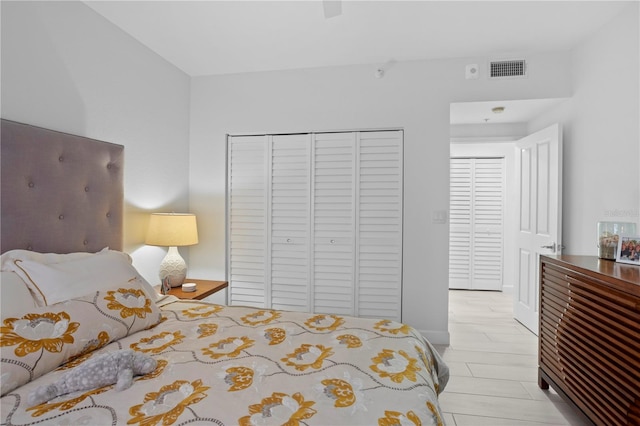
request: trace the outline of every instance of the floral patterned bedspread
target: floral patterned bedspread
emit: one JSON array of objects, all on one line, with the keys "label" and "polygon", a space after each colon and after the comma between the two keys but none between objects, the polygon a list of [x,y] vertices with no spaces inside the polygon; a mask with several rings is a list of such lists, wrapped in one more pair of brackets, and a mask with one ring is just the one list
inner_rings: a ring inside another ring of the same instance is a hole
[{"label": "floral patterned bedspread", "polygon": [[[162,322],[156,326],[122,338],[92,353],[87,357],[66,364],[5,395],[1,400],[2,425],[48,424],[127,425],[215,424],[220,425],[350,425],[443,424],[437,396],[447,383],[450,372],[437,353],[413,328],[393,321],[215,305],[202,302],[176,301],[162,307]],[[111,386],[66,395],[33,407],[26,406],[26,395],[36,387],[53,382],[57,377],[90,357],[103,352],[127,348],[150,354],[158,360],[158,367],[152,374],[136,378],[131,388],[118,392]]]}]

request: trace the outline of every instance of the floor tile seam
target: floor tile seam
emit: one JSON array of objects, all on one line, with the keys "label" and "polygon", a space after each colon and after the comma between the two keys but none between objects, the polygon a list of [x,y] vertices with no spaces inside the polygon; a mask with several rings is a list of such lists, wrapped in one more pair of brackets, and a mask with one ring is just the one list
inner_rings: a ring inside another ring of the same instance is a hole
[{"label": "floor tile seam", "polygon": [[[464,416],[481,418],[488,419],[513,420],[519,420],[519,419],[492,416],[478,415],[471,415],[463,413],[459,413],[443,412],[449,414],[453,417],[457,424],[456,416]],[[521,421],[547,426],[570,426],[570,423],[557,423],[539,422],[534,420],[530,420],[520,420]]]},{"label": "floor tile seam", "polygon": [[[441,394],[442,395],[446,394],[469,395],[479,396],[484,397],[499,398],[503,398],[507,400],[529,401],[534,402],[548,403],[553,405],[560,404],[564,404],[564,402],[557,402],[550,400],[543,400],[534,398],[524,389],[529,397],[524,397],[510,396],[490,394],[474,392],[457,391],[449,390],[447,392],[446,388]],[[498,378],[493,380],[499,380]]]},{"label": "floor tile seam", "polygon": [[524,380],[522,377],[518,378],[510,379],[501,377],[489,376],[490,377],[484,376],[479,376],[473,375],[473,371],[471,376],[453,376],[456,377],[471,377],[481,379],[506,380],[505,381],[511,382],[522,383],[537,383],[537,379],[529,381],[530,380]]},{"label": "floor tile seam", "polygon": [[[495,353],[505,355],[512,355],[527,356],[534,355],[530,352],[522,351],[523,352],[503,351],[505,352],[500,351],[490,350],[482,351],[484,350],[477,350],[478,352]],[[460,349],[460,347],[458,347],[460,351],[465,350],[469,350],[467,349]]]},{"label": "floor tile seam", "polygon": [[[526,422],[537,423],[547,425],[554,425],[571,426],[571,424],[567,421],[564,413],[551,402],[542,401],[543,403],[547,403],[557,410],[557,414],[566,420],[562,423],[550,423],[546,420],[540,421],[533,420],[523,414],[521,417],[514,414],[510,415],[505,415],[508,413],[501,412],[497,408],[495,416],[488,416],[481,414],[472,413],[469,411],[463,412],[459,412],[445,406],[442,413],[449,413],[455,417],[456,414],[474,417],[497,418],[505,420],[526,421]],[[518,400],[519,401],[530,401],[534,403],[538,403],[541,401],[531,400],[526,400],[514,398],[494,396],[487,396],[491,398],[504,399],[503,403],[506,404],[510,401]],[[470,395],[462,393],[455,393],[458,395]],[[486,396],[484,395],[479,395],[471,394],[472,395],[479,396]],[[499,413],[502,415],[497,415]]]}]

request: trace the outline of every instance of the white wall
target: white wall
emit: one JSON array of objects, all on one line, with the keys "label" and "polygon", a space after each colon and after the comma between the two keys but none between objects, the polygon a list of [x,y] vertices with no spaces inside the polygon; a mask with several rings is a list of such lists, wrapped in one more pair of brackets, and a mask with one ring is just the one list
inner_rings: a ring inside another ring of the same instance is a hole
[{"label": "white wall", "polygon": [[374,77],[375,66],[355,66],[202,77],[193,78],[191,95],[190,204],[207,236],[190,250],[192,271],[196,267],[201,276],[214,279],[225,277],[224,199],[225,195],[225,133],[283,132],[392,128],[403,128],[405,137],[405,172],[403,320],[417,328],[435,343],[448,343],[448,225],[432,224],[433,210],[448,210],[449,150],[449,105],[453,102],[565,97],[570,94],[569,63],[566,53],[556,52],[527,57],[531,70],[529,78],[497,81],[464,79],[465,65],[469,63],[486,63],[486,58],[396,63],[381,80]]},{"label": "white wall", "polygon": [[638,223],[640,200],[640,127],[639,4],[633,1],[622,13],[582,43],[571,53],[572,67],[573,97],[552,111],[531,122],[528,131],[533,132],[557,121],[562,123],[564,132],[563,233],[565,253],[574,254],[597,255],[596,238],[596,222],[601,221],[621,221]]},{"label": "white wall", "polygon": [[165,252],[164,248],[143,246],[149,211],[182,211],[188,209],[188,187],[189,77],[110,23],[80,2],[3,2],[2,7],[2,75],[1,112],[2,118],[125,145],[125,222],[124,249],[133,255],[135,265],[150,282],[156,282],[158,266]]}]

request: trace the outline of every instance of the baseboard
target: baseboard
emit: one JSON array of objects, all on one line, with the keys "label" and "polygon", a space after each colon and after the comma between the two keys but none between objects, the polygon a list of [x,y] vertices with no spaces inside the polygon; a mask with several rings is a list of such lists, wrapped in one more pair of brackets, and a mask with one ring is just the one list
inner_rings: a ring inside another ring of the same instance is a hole
[{"label": "baseboard", "polygon": [[420,333],[431,343],[435,345],[450,345],[450,335],[448,331],[424,330],[419,330]]}]

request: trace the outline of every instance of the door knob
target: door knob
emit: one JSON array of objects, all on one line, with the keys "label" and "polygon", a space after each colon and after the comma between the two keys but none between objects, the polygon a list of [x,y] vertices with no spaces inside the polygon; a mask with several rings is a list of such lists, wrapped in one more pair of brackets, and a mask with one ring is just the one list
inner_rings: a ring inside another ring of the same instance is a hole
[{"label": "door knob", "polygon": [[549,249],[555,252],[556,250],[556,244],[555,242],[551,242],[553,243],[549,245],[544,245],[540,247],[542,248]]}]

